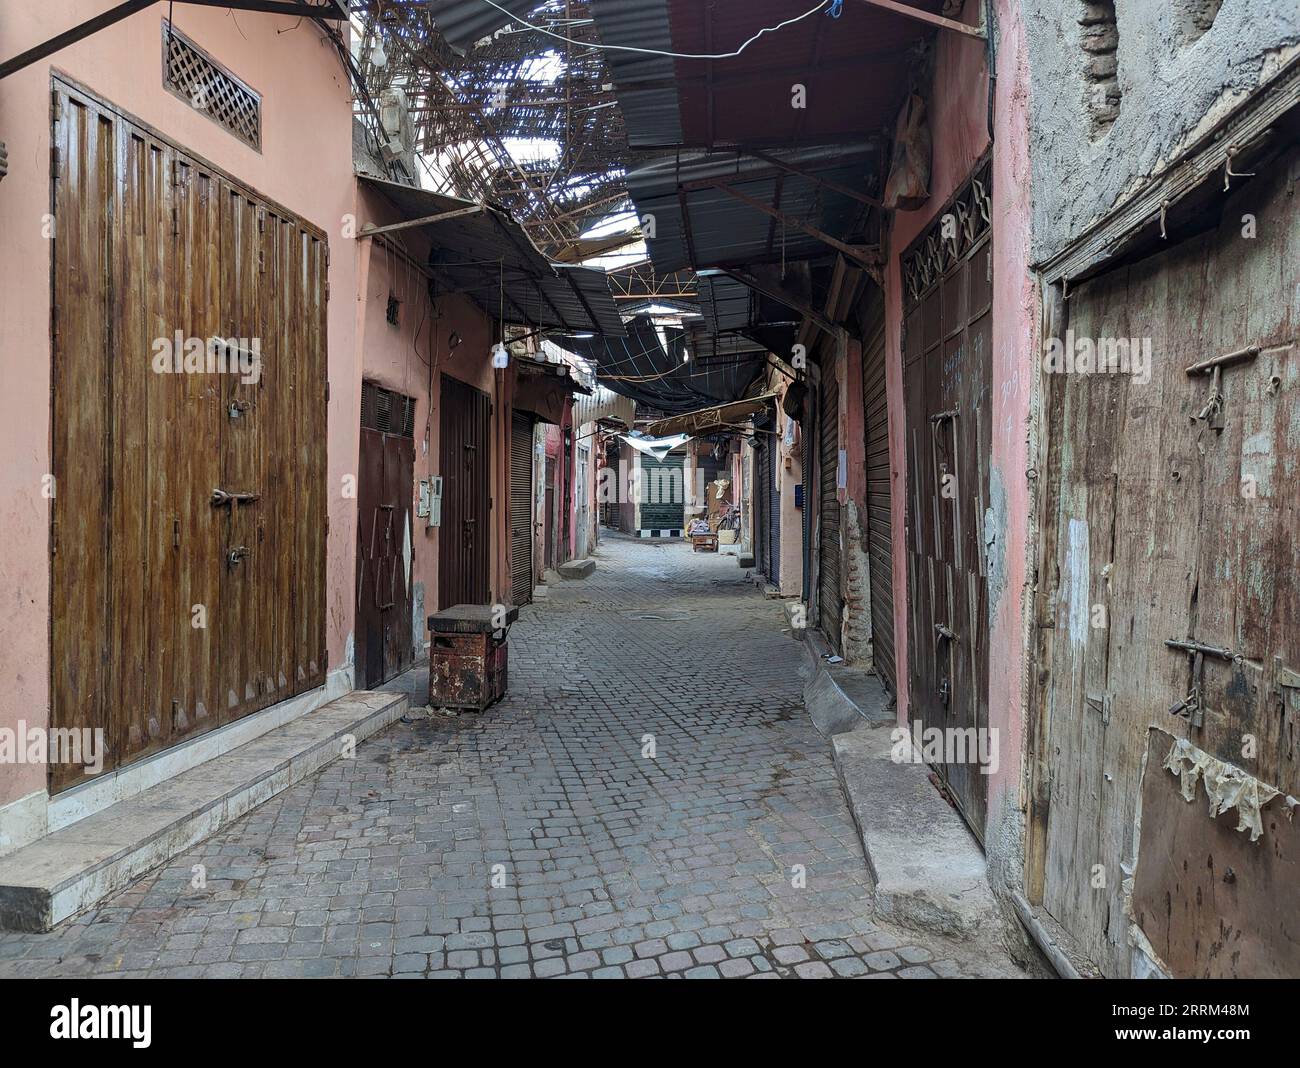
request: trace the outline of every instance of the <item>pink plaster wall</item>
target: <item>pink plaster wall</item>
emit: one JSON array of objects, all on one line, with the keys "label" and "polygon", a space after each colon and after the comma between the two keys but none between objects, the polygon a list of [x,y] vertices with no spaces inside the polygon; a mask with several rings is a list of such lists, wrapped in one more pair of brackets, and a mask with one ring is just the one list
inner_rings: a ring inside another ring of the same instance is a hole
[{"label": "pink plaster wall", "polygon": [[[460,294],[441,296],[434,305],[430,300],[426,278],[401,253],[418,263],[426,261],[429,243],[419,231],[399,231],[381,241],[363,237],[355,242],[360,260],[358,293],[357,334],[361,378],[415,398],[415,454],[412,508],[418,493],[415,482],[441,474],[439,401],[443,373],[488,392],[494,403],[491,470],[493,499],[502,503],[491,515],[493,595],[501,595],[500,577],[507,572],[508,538],[506,534],[508,483],[501,483],[499,426],[502,412],[508,413],[510,376],[491,367],[492,320]],[[442,531],[417,518],[413,534],[412,582],[424,584],[426,614],[438,610],[438,546]],[[396,210],[378,194],[359,186],[357,228],[400,221]],[[398,327],[387,322],[387,303],[390,292],[401,302]],[[463,340],[453,351],[448,341],[454,332]]]},{"label": "pink plaster wall", "polygon": [[[998,29],[997,78],[994,103],[993,250],[994,262],[992,404],[992,480],[1006,489],[1005,506],[994,522],[1005,560],[1004,591],[991,621],[990,646],[997,669],[990,672],[990,726],[999,728],[1000,766],[990,782],[990,818],[997,818],[1000,800],[1018,790],[1023,732],[1022,674],[1024,661],[1021,628],[1029,502],[1026,477],[1029,381],[1037,328],[1036,299],[1029,267],[1028,77],[1022,16],[1013,0],[994,0]],[[887,380],[892,486],[895,628],[898,674],[898,722],[908,723],[908,621],[905,516],[907,498],[901,344],[902,316],[901,254],[967,177],[989,143],[984,42],[953,34],[939,34],[929,117],[934,146],[929,201],[918,211],[895,213],[890,231],[886,281]],[[968,0],[963,20],[974,23],[978,14],[977,0]]]},{"label": "pink plaster wall", "polygon": [[[0,676],[7,682],[0,700],[0,727],[13,727],[20,718],[35,726],[47,722],[49,694],[49,503],[42,494],[42,479],[50,470],[50,242],[42,235],[42,218],[50,209],[50,76],[56,69],[95,93],[324,230],[330,242],[329,371],[332,389],[329,411],[328,471],[330,531],[328,539],[327,641],[331,669],[343,663],[352,621],[355,501],[343,498],[339,488],[356,461],[359,405],[354,342],[355,259],[341,236],[343,217],[353,209],[349,86],[336,55],[309,22],[279,16],[177,5],[175,26],[263,95],[263,150],[256,152],[163,88],[161,74],[161,25],[167,7],[159,3],[0,82],[0,134],[9,149],[9,175],[0,184],[0,233],[5,234],[5,253],[0,259],[0,349],[9,361],[0,403],[0,530],[7,549],[0,560],[5,640],[0,643]],[[79,23],[108,6],[68,0],[43,0],[39,3],[8,3],[0,11],[0,38],[6,58]],[[13,764],[0,769],[0,804],[44,788],[44,768]]]}]

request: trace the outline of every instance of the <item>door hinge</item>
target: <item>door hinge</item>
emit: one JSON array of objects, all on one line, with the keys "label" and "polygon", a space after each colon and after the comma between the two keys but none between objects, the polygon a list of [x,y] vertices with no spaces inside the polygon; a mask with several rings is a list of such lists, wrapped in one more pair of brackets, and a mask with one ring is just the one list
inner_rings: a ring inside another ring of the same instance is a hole
[{"label": "door hinge", "polygon": [[56,179],[60,177],[60,149],[55,145],[51,145],[50,158],[51,178]]}]

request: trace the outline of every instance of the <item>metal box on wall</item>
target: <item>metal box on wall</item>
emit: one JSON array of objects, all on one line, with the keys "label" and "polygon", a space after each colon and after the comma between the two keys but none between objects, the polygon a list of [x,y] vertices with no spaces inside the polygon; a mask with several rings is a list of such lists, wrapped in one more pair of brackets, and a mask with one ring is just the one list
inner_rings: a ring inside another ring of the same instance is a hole
[{"label": "metal box on wall", "polygon": [[428,617],[430,636],[429,671],[429,702],[430,706],[483,710],[506,694],[507,684],[508,647],[506,638],[510,626],[518,617],[518,607],[459,604]]}]

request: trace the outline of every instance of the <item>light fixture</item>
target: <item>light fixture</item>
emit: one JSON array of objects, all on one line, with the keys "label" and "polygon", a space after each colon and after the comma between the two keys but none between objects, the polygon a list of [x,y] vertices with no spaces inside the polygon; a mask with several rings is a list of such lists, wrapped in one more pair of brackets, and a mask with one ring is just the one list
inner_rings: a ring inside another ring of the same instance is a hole
[{"label": "light fixture", "polygon": [[491,350],[492,362],[493,367],[499,369],[507,367],[509,362],[509,356],[505,347],[500,341],[493,345]]},{"label": "light fixture", "polygon": [[373,67],[377,68],[381,68],[385,66],[387,62],[387,56],[383,46],[382,39],[377,39],[375,44],[370,54],[370,62]]}]

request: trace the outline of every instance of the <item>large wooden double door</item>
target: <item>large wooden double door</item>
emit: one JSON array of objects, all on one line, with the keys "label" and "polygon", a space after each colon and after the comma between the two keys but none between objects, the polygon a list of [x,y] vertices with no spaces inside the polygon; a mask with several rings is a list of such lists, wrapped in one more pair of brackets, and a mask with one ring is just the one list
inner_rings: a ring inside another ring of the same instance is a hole
[{"label": "large wooden double door", "polygon": [[[106,769],[114,769],[322,683],[326,666],[324,629],[327,249],[324,235],[90,94],[56,78],[53,88],[53,475],[51,714],[53,727],[102,729]],[[55,791],[84,781],[82,768],[54,762],[50,777]]]}]

